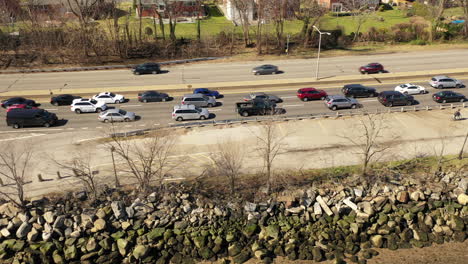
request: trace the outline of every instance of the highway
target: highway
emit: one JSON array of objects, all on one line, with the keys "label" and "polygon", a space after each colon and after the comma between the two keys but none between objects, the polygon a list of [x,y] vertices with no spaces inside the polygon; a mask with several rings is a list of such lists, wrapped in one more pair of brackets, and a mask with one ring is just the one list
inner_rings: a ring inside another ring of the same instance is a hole
[{"label": "highway", "polygon": [[[246,81],[261,80],[273,80],[315,77],[316,61],[314,57],[310,59],[303,59],[263,61],[229,62],[215,61],[207,63],[199,63],[173,66],[162,68],[167,72],[157,75],[144,75],[136,76],[132,74],[130,70],[119,70],[72,72],[16,74],[0,74],[0,92],[28,90],[53,90],[62,88],[65,93],[67,89],[100,88],[107,90],[120,87],[139,87],[155,85],[186,84]],[[371,62],[379,62],[383,64],[388,72],[395,73],[445,69],[468,68],[468,52],[464,50],[444,50],[440,51],[432,51],[369,55],[330,57],[322,57],[320,64],[320,78],[358,74],[358,67]],[[252,68],[262,64],[275,64],[284,73],[273,75],[254,76],[251,72]]]},{"label": "highway", "polygon": [[[1,134],[10,132],[14,133],[31,132],[54,132],[104,130],[111,131],[112,125],[106,123],[102,123],[97,120],[98,113],[93,113],[77,114],[71,111],[69,106],[54,106],[47,103],[43,103],[40,107],[49,111],[56,113],[59,119],[64,119],[59,126],[48,128],[37,127],[31,128],[25,128],[17,130],[6,126],[6,122],[1,122],[0,127]],[[135,113],[142,118],[134,122],[124,123],[116,123],[116,128],[128,130],[167,126],[172,124],[181,123],[171,119],[171,114],[173,106],[181,101],[181,96],[175,96],[173,101],[163,102],[141,103],[136,100],[134,95],[129,102],[122,104],[108,106],[121,108]],[[303,102],[296,97],[296,89],[279,88],[275,91],[271,89],[270,93],[281,97],[285,101],[277,106],[286,109],[286,116],[294,115],[318,113],[334,113],[325,106],[323,100]],[[212,113],[211,120],[220,120],[243,118],[235,112],[235,102],[241,101],[243,96],[248,92],[236,91],[231,91],[223,97],[225,98],[218,99],[219,105],[208,110]],[[429,93],[427,94],[414,96],[418,105],[436,105],[437,103],[432,100],[432,94],[439,91],[431,87],[425,82],[414,82],[417,84],[425,86]],[[386,108],[380,104],[376,98],[357,98],[364,107],[353,111],[383,109]],[[393,90],[398,83],[387,83],[382,85],[373,85],[378,91]],[[329,95],[341,94],[341,87],[333,86],[328,87],[315,87],[325,89]],[[460,89],[446,89],[462,93],[468,97],[468,88]],[[6,111],[2,109],[1,114],[4,121]],[[464,83],[468,83],[468,78],[466,79],[461,79]],[[351,109],[339,110],[342,111],[352,111]]]}]

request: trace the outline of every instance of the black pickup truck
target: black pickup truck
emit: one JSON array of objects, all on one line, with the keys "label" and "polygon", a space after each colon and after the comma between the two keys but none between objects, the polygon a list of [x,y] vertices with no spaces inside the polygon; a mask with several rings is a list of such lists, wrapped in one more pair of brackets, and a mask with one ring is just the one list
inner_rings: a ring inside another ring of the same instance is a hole
[{"label": "black pickup truck", "polygon": [[240,102],[236,103],[236,111],[242,116],[246,117],[250,115],[266,115],[275,114],[276,112],[276,103],[272,102],[268,100],[260,99],[262,100],[253,100],[244,102]]}]

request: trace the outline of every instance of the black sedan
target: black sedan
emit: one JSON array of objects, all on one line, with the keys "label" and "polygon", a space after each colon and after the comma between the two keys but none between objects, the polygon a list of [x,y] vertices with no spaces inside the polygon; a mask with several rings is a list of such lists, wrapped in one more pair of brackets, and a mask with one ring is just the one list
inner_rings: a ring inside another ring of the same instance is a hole
[{"label": "black sedan", "polygon": [[74,99],[79,99],[83,98],[79,96],[75,96],[68,94],[64,94],[62,95],[58,95],[54,97],[52,97],[50,102],[51,104],[56,106],[63,105],[71,105]]},{"label": "black sedan", "polygon": [[168,94],[164,93],[160,93],[156,91],[145,91],[147,92],[139,93],[138,96],[138,101],[146,103],[147,102],[157,102],[161,101],[164,102],[169,100],[169,98]]},{"label": "black sedan", "polygon": [[6,108],[7,108],[10,106],[15,105],[22,104],[30,106],[37,106],[36,102],[33,100],[26,99],[22,97],[15,97],[7,99],[3,101],[2,100],[1,107]]},{"label": "black sedan", "polygon": [[457,102],[464,102],[466,99],[465,95],[451,91],[440,91],[442,92],[438,92],[433,95],[433,100],[436,102],[440,103]]},{"label": "black sedan", "polygon": [[253,68],[252,72],[256,75],[265,74],[275,74],[279,72],[279,71],[277,66],[266,64],[268,65],[263,65]]},{"label": "black sedan", "polygon": [[373,97],[378,96],[378,94],[375,88],[371,87],[364,86],[360,84],[349,84],[344,86],[342,89],[343,94],[347,97]]},{"label": "black sedan", "polygon": [[146,74],[157,74],[161,73],[160,65],[157,63],[146,63],[138,65],[132,69],[132,70],[135,75]]}]

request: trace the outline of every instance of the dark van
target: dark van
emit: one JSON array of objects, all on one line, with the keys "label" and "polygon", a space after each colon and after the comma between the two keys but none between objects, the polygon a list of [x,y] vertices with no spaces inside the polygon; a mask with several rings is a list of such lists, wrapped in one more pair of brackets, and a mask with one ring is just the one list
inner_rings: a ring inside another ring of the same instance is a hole
[{"label": "dark van", "polygon": [[7,113],[7,118],[6,116],[7,125],[12,127],[16,129],[29,126],[40,126],[49,127],[57,122],[58,118],[55,114],[42,109],[13,109]]}]

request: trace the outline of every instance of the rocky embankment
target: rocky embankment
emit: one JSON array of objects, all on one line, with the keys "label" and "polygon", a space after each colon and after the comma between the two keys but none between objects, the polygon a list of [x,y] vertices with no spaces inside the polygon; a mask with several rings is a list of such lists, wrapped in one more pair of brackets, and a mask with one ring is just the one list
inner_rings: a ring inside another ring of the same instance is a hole
[{"label": "rocky embankment", "polygon": [[136,199],[120,191],[108,191],[104,199],[91,206],[87,206],[86,195],[81,193],[52,202],[46,199],[36,200],[29,203],[26,210],[21,210],[6,202],[0,208],[0,261],[4,263],[192,263],[202,260],[242,263],[254,257],[268,263],[278,256],[285,256],[290,259],[311,259],[318,261],[333,259],[338,263],[345,261],[363,263],[377,253],[373,248],[386,248],[393,249],[429,246],[433,243],[466,240],[468,232],[468,199],[467,193],[468,175],[465,171],[465,175],[457,176],[453,173],[442,175],[430,183],[426,180],[404,180],[375,185],[367,189],[358,184],[332,185],[289,191],[263,201],[214,201],[194,192],[184,185],[171,185],[167,190]]}]

